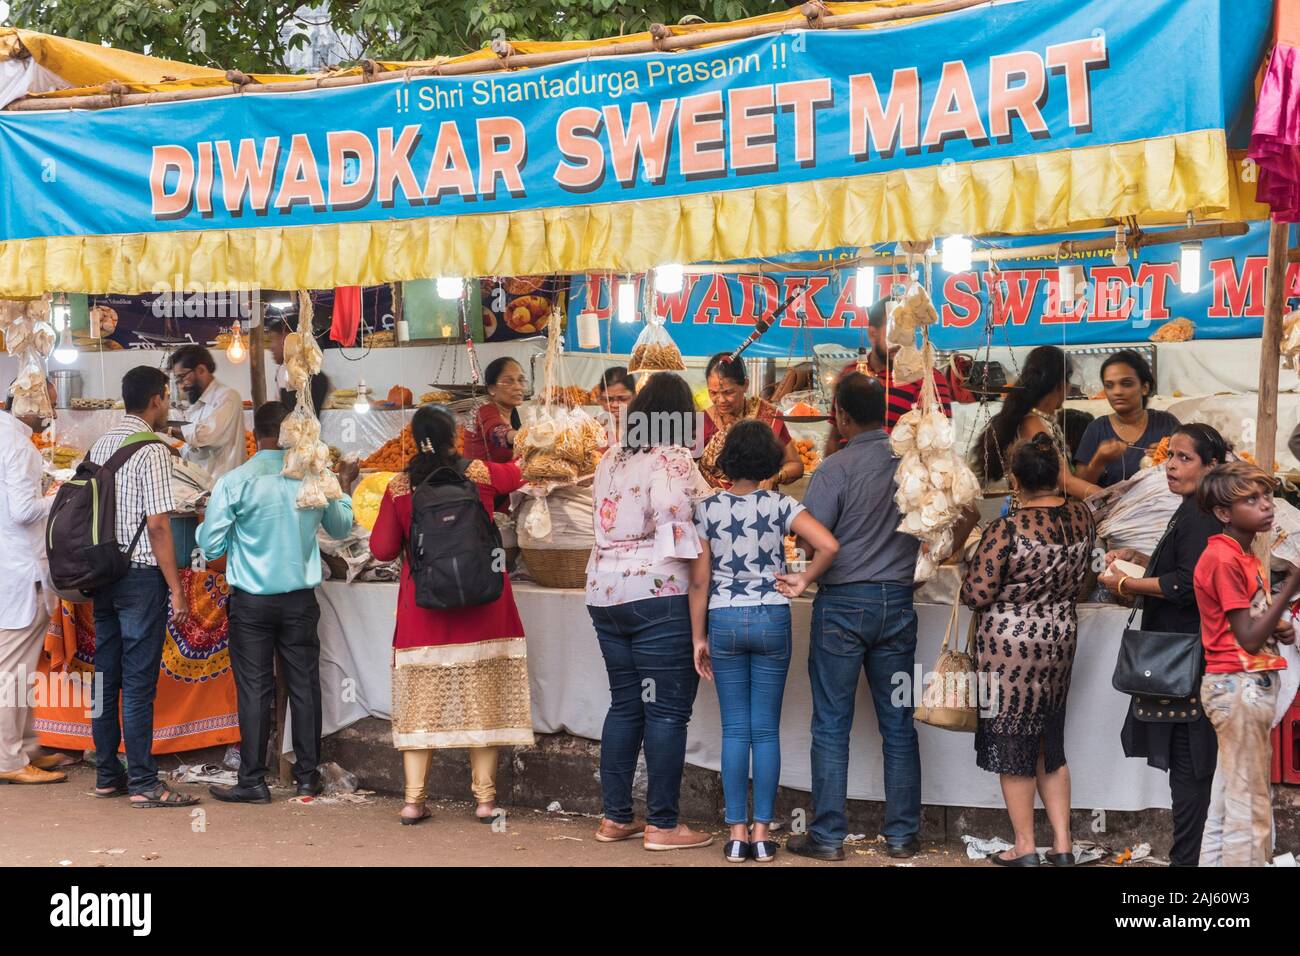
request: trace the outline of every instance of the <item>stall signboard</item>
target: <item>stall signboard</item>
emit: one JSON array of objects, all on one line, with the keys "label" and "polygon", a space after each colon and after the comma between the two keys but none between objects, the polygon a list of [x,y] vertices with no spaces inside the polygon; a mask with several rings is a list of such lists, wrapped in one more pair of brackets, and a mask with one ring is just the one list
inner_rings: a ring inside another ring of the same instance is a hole
[{"label": "stall signboard", "polygon": [[481,301],[481,315],[485,340],[491,342],[506,342],[544,335],[562,290],[568,286],[563,277],[551,276],[486,277],[480,281]]},{"label": "stall signboard", "polygon": [[[74,296],[73,336],[83,347],[98,339],[100,348],[112,351],[127,349],[172,349],[188,344],[211,345],[238,320],[246,332],[263,308],[269,324],[282,320],[296,329],[299,308],[294,292],[245,288],[228,291],[187,289],[178,281],[161,290],[142,295],[94,295],[86,297],[88,308],[82,307],[85,318],[78,320]],[[387,285],[362,289],[362,343],[371,333],[395,330],[391,291]],[[334,289],[313,290],[313,322],[321,348],[339,347],[327,334],[333,310]]]},{"label": "stall signboard", "polygon": [[[971,351],[984,345],[1099,344],[1147,341],[1160,326],[1177,317],[1192,320],[1197,338],[1258,338],[1264,313],[1268,223],[1251,223],[1245,236],[1203,240],[1196,292],[1183,292],[1181,245],[1156,245],[1131,251],[1128,263],[1116,266],[1112,248],[1072,259],[1049,256],[1015,259],[1015,246],[1050,244],[1068,239],[1096,238],[1097,234],[998,239],[998,273],[977,262],[972,272],[946,273],[935,255],[929,263],[929,287],[940,321],[930,332],[938,349]],[[601,351],[628,354],[648,315],[665,323],[678,346],[687,355],[708,355],[734,347],[750,334],[758,318],[770,319],[787,300],[789,305],[767,333],[750,348],[750,355],[778,357],[807,354],[815,344],[837,343],[853,350],[866,342],[867,310],[857,288],[857,270],[834,263],[857,255],[857,250],[843,249],[768,259],[818,263],[817,272],[762,272],[762,263],[751,263],[754,274],[686,272],[680,294],[654,294],[635,276],[638,308],[635,322],[619,321],[611,294],[612,286],[626,279],[602,274],[571,279],[568,348],[578,351],[576,315],[592,310],[601,321]],[[903,266],[876,269],[866,303],[900,293],[908,274]],[[1060,279],[1060,267],[1079,267],[1072,301],[1064,301]],[[1300,296],[1300,262],[1288,268],[1288,296]]]},{"label": "stall signboard", "polygon": [[332,89],[212,98],[114,109],[0,113],[0,241],[68,236],[91,237],[385,222],[692,197],[796,183],[904,171],[1206,133],[1236,141],[1250,119],[1251,81],[1269,41],[1271,0],[1035,0],[991,5],[883,30],[801,30],[664,54],[595,57],[529,70],[458,76],[425,76]]}]

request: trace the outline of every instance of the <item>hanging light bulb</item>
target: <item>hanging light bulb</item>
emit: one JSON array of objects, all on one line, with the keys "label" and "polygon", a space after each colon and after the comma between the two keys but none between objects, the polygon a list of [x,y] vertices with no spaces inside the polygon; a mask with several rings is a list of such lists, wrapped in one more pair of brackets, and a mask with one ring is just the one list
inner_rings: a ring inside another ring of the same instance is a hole
[{"label": "hanging light bulb", "polygon": [[61,364],[67,365],[75,362],[78,354],[71,332],[71,308],[65,293],[59,293],[57,298],[51,302],[51,315],[55,326],[59,331],[59,339],[56,347],[52,354],[54,359]]},{"label": "hanging light bulb", "polygon": [[943,239],[941,247],[941,260],[943,269],[949,273],[958,273],[970,271],[972,264],[973,243],[970,238],[960,235],[954,235]]},{"label": "hanging light bulb", "polygon": [[449,277],[443,276],[436,279],[436,290],[439,298],[446,300],[457,300],[461,298],[464,290],[464,280],[459,277]]},{"label": "hanging light bulb", "polygon": [[630,278],[619,283],[617,294],[617,314],[619,323],[634,323],[636,319],[635,285]]},{"label": "hanging light bulb", "polygon": [[410,342],[410,330],[409,323],[405,317],[397,319],[396,326],[396,339],[400,342]]},{"label": "hanging light bulb", "polygon": [[355,414],[368,414],[370,407],[369,397],[371,393],[371,389],[365,384],[364,379],[359,379],[356,391],[356,397],[354,401],[353,410]]},{"label": "hanging light bulb", "polygon": [[1199,292],[1201,287],[1202,243],[1198,241],[1189,241],[1181,244],[1180,283],[1180,289],[1183,293],[1192,294]]},{"label": "hanging light bulb", "polygon": [[658,267],[654,270],[654,286],[657,293],[668,295],[680,293],[684,286],[684,267],[679,264],[666,264]]},{"label": "hanging light bulb", "polygon": [[873,302],[875,287],[875,266],[865,265],[857,267],[855,281],[855,303],[860,307],[869,307]]},{"label": "hanging light bulb", "polygon": [[1116,228],[1114,251],[1112,257],[1113,264],[1118,267],[1122,267],[1128,264],[1130,260],[1129,251],[1127,247],[1127,236],[1125,228],[1121,225]]},{"label": "hanging light bulb", "polygon": [[232,324],[230,334],[231,338],[226,351],[226,357],[232,364],[241,364],[247,357],[247,350],[243,339],[240,321],[236,320]]}]

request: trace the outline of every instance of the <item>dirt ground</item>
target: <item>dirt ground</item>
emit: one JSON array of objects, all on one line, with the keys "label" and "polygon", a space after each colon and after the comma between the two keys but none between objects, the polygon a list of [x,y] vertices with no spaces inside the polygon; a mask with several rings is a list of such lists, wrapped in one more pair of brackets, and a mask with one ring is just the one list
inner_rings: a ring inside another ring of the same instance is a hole
[{"label": "dirt ground", "polygon": [[[396,819],[402,803],[398,797],[371,795],[362,803],[320,801],[296,803],[291,790],[275,789],[271,805],[230,805],[211,800],[204,785],[182,785],[177,789],[205,798],[194,808],[141,810],[130,807],[125,798],[102,800],[89,796],[94,784],[93,769],[74,766],[66,784],[0,787],[0,866],[122,867],[127,866],[414,866],[731,866],[720,855],[727,829],[718,824],[714,844],[704,849],[654,853],[643,851],[638,840],[617,844],[598,844],[592,835],[598,820],[586,816],[508,808],[503,833],[476,821],[471,803],[431,803],[435,816],[416,827],[401,827]],[[914,866],[973,865],[959,849],[929,845],[911,861],[892,861],[876,843],[848,845],[844,863],[821,863],[781,853],[771,867]]]}]

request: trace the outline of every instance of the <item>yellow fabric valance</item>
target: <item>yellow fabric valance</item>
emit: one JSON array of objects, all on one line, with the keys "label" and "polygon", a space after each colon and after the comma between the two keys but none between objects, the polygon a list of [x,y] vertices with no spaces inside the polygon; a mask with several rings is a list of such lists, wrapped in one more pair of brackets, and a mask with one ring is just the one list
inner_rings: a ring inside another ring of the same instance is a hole
[{"label": "yellow fabric valance", "polygon": [[718,261],[955,234],[981,235],[1062,232],[1137,214],[1146,222],[1181,222],[1189,209],[1213,219],[1247,211],[1222,130],[1207,130],[1120,144],[672,198],[492,214],[341,224],[18,240],[0,243],[0,297],[29,296],[52,290],[126,294],[153,291],[176,276],[210,288],[228,282],[275,289],[329,288],[449,275],[478,276],[592,271],[641,272],[667,261]]}]

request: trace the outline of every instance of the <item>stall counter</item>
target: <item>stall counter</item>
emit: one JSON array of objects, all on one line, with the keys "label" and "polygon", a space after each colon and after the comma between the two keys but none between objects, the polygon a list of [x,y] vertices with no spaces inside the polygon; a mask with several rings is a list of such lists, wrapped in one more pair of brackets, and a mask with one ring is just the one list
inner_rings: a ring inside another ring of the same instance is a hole
[{"label": "stall counter", "polygon": [[[1072,771],[1072,806],[1084,809],[1136,810],[1170,806],[1166,775],[1122,754],[1119,737],[1129,699],[1109,686],[1127,609],[1081,604],[1079,644],[1069,701],[1065,749]],[[534,729],[541,733],[563,732],[598,740],[609,701],[607,677],[581,591],[548,589],[519,582],[513,588],[527,636]],[[390,661],[397,584],[329,581],[319,588],[321,657],[325,733],[334,733],[367,716],[391,718]],[[919,725],[923,797],[925,804],[998,808],[1003,805],[997,776],[976,768],[972,736]],[[806,663],[812,602],[801,598],[793,607],[793,652],[781,722],[782,786],[808,791],[811,700]],[[864,682],[859,686],[851,742],[848,794],[853,799],[883,800],[880,744],[873,708]],[[713,684],[702,679],[689,730],[687,760],[692,765],[719,770],[721,740],[718,705]],[[919,632],[917,661],[922,673],[934,665],[952,606],[918,603]],[[962,609],[959,633],[964,640],[969,613]]]}]

